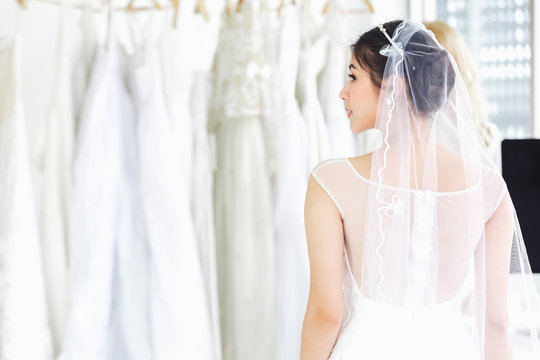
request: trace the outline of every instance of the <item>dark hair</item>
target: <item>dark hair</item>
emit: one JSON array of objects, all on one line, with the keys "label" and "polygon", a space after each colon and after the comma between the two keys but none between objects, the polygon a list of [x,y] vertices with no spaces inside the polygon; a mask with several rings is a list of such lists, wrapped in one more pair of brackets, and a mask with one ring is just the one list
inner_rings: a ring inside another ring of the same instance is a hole
[{"label": "dark hair", "polygon": [[[455,73],[448,52],[439,46],[431,36],[426,31],[418,31],[412,35],[404,50],[407,52],[404,64],[404,69],[408,94],[414,101],[415,110],[421,114],[429,114],[442,108],[446,103],[449,94],[455,83]],[[390,44],[384,34],[378,27],[374,27],[360,36],[357,42],[351,46],[352,53],[358,63],[369,75],[373,85],[380,89],[388,57],[380,54],[380,50],[385,46]],[[397,27],[404,21],[399,19],[382,24],[391,38]],[[413,95],[411,89],[416,89]]]}]

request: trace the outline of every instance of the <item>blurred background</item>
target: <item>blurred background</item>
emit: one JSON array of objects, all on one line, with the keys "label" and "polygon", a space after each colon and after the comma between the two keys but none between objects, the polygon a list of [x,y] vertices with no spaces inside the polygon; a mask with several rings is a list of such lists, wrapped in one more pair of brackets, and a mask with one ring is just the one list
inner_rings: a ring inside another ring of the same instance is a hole
[{"label": "blurred background", "polygon": [[[475,122],[482,139],[507,182],[521,222],[533,272],[540,273],[540,231],[537,205],[540,200],[540,125],[540,23],[536,24],[540,7],[530,0],[185,0],[0,0],[0,360],[74,359],[141,359],[286,360],[299,358],[301,328],[309,286],[309,267],[303,227],[303,203],[309,171],[324,158],[361,156],[378,146],[377,133],[351,134],[339,92],[346,80],[351,46],[362,32],[382,22],[408,18],[424,22],[456,59],[471,96]],[[519,349],[522,319],[520,299],[511,299],[514,342]],[[515,359],[527,360],[525,348]]]}]

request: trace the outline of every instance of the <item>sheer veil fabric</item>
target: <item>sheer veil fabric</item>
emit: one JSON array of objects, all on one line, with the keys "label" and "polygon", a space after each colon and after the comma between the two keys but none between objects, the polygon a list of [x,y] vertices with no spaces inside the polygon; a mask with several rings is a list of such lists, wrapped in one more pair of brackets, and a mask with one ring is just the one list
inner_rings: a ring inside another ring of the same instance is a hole
[{"label": "sheer veil fabric", "polygon": [[488,324],[505,324],[507,304],[507,279],[510,271],[520,278],[522,304],[530,319],[528,336],[529,348],[538,351],[535,323],[538,319],[538,299],[515,211],[504,181],[497,172],[474,126],[468,95],[454,60],[423,25],[412,21],[402,21],[391,35],[379,27],[389,42],[379,52],[388,58],[381,84],[375,128],[382,134],[382,145],[371,154],[370,176],[359,174],[349,159],[334,159],[319,164],[312,173],[336,204],[342,215],[345,233],[344,295],[345,313],[340,333],[330,358],[342,360],[377,354],[377,359],[489,359],[496,341]]}]

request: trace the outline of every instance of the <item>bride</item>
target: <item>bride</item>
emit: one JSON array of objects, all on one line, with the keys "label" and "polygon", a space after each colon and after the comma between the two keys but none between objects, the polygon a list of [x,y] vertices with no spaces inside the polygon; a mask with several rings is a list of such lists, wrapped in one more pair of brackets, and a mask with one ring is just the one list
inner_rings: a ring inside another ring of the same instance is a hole
[{"label": "bride", "polygon": [[303,326],[301,360],[330,359],[336,360],[379,359],[446,359],[475,360],[510,359],[512,355],[508,317],[508,271],[520,273],[522,279],[523,303],[531,318],[530,342],[532,347],[538,342],[533,324],[538,315],[538,301],[514,208],[504,181],[495,169],[474,126],[467,92],[453,58],[421,24],[409,21],[392,21],[378,26],[363,34],[352,47],[349,80],[340,93],[348,114],[351,130],[356,134],[372,127],[381,133],[381,146],[371,153],[360,157],[325,160],[312,170],[305,201],[305,221],[311,269],[310,293]]}]

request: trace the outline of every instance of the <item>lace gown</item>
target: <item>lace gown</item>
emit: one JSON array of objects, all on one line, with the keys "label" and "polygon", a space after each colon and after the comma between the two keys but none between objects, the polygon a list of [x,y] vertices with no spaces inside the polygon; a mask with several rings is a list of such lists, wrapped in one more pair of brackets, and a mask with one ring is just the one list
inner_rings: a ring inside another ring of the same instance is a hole
[{"label": "lace gown", "polygon": [[[366,202],[353,200],[365,198],[369,187],[376,184],[359,174],[347,158],[328,160],[317,166],[312,173],[334,202],[342,215],[345,249],[343,286],[345,307],[343,320],[338,337],[330,357],[331,360],[376,359],[384,360],[397,359],[420,360],[436,359],[453,360],[457,359],[476,360],[480,358],[480,344],[475,320],[463,307],[474,288],[474,265],[475,249],[470,247],[470,239],[457,240],[452,234],[452,229],[466,227],[470,224],[480,225],[475,229],[469,228],[471,234],[483,235],[482,221],[456,216],[463,201],[462,197],[482,197],[483,193],[500,194],[497,198],[485,202],[485,212],[477,215],[487,221],[494,212],[506,190],[502,178],[493,171],[486,168],[482,172],[481,182],[469,189],[450,193],[428,193],[417,190],[405,190],[385,186],[381,191],[381,197],[394,196],[409,197],[419,213],[419,220],[414,219],[415,227],[429,222],[429,214],[437,207],[439,217],[449,217],[454,220],[438,230],[440,249],[450,240],[453,246],[440,255],[439,279],[455,281],[451,293],[444,294],[444,300],[432,305],[422,306],[411,312],[410,307],[370,299],[362,289],[363,285],[361,281],[370,275],[361,273],[364,255],[363,238],[365,227],[364,219]],[[446,273],[443,264],[453,259],[463,265],[458,269],[450,269],[459,273]],[[415,296],[414,289],[419,284],[412,284],[413,293],[405,293],[405,303],[409,296]],[[411,266],[423,266],[421,261],[415,263],[411,260]],[[416,254],[413,246],[413,257],[422,255]],[[393,207],[390,211],[400,211]]]},{"label": "lace gown", "polygon": [[270,68],[263,55],[262,26],[259,10],[253,2],[245,1],[240,13],[232,16],[224,15],[215,64],[215,80],[211,119],[217,142],[217,167],[215,181],[215,200],[216,246],[218,257],[218,277],[220,304],[223,356],[228,360],[275,359],[275,290],[274,243],[272,217],[271,190],[266,161],[265,135],[263,129],[263,120],[270,107],[268,85]]},{"label": "lace gown", "polygon": [[47,322],[47,314],[40,248],[27,150],[27,143],[20,89],[21,80],[19,66],[21,59],[19,54],[20,48],[19,38],[11,39],[0,37],[0,78],[2,82],[0,93],[0,359],[7,360],[32,359],[41,360],[50,360],[52,356],[51,336]]},{"label": "lace gown", "polygon": [[275,108],[277,110],[275,127],[279,129],[278,136],[279,142],[278,165],[275,183],[274,224],[276,243],[277,326],[276,359],[299,359],[301,331],[306,306],[309,287],[309,268],[303,218],[303,208],[308,172],[307,129],[294,94],[300,47],[298,12],[297,6],[289,6],[282,10],[279,26],[279,42],[277,72],[275,78],[277,82],[277,100]]}]

